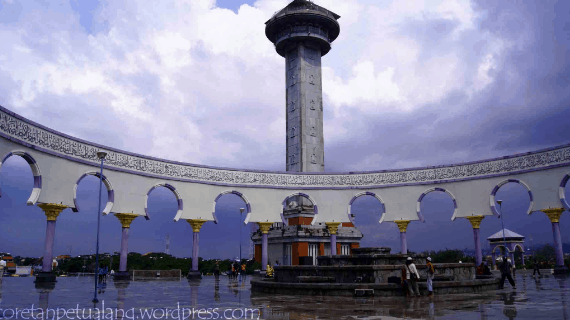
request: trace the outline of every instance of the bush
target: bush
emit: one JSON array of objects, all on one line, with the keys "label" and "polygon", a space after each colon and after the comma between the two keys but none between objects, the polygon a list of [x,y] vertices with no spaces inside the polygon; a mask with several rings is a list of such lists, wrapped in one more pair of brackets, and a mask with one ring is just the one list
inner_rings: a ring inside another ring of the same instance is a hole
[{"label": "bush", "polygon": [[[127,262],[128,270],[165,270],[180,269],[183,275],[187,275],[192,265],[192,258],[180,258],[162,253],[151,253],[143,256],[140,253],[132,252],[127,255]],[[58,267],[59,271],[66,273],[70,273],[83,272],[83,266],[86,265],[85,272],[94,272],[95,268],[95,256],[85,259],[82,257],[75,257],[61,262]],[[219,261],[220,271],[226,272],[231,270],[231,260],[205,260],[199,257],[199,271],[203,273],[214,273],[215,262]],[[99,258],[99,266],[103,268],[107,266],[109,270],[115,270],[115,272],[119,270],[120,256],[115,254],[112,258],[112,266],[111,263],[111,257]],[[246,265],[246,274],[252,274],[257,269],[261,269],[260,263],[253,261],[242,260]]]},{"label": "bush", "polygon": [[462,250],[456,249],[445,249],[447,250],[433,251],[426,251],[422,253],[431,257],[433,263],[458,263],[460,260],[464,263],[475,263],[475,257],[465,256]]}]

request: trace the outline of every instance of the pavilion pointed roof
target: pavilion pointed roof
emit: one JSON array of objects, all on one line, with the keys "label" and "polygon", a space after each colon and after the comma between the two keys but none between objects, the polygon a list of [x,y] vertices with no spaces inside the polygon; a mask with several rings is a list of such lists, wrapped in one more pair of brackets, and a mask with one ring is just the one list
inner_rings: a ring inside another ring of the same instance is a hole
[{"label": "pavilion pointed roof", "polygon": [[[523,240],[525,237],[510,230],[505,228],[504,231],[504,237],[507,239],[518,239]],[[486,239],[488,240],[502,240],[503,238],[503,229],[501,229],[501,230],[491,236]]]}]

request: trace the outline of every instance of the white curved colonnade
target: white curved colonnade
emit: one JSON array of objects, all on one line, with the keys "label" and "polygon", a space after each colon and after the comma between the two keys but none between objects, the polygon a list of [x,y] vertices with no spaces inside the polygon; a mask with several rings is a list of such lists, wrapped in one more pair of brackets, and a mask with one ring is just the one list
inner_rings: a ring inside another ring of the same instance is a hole
[{"label": "white curved colonnade", "polygon": [[[103,214],[113,213],[121,220],[124,229],[128,229],[132,220],[140,215],[149,218],[146,209],[147,196],[155,187],[164,186],[174,193],[178,202],[178,210],[174,220],[188,220],[196,236],[204,222],[215,221],[215,204],[220,195],[230,192],[239,196],[246,202],[247,214],[244,222],[258,223],[265,234],[272,223],[282,221],[283,200],[293,195],[307,196],[315,206],[314,222],[336,223],[351,222],[350,208],[357,196],[368,195],[376,197],[384,208],[380,223],[391,222],[398,224],[401,233],[402,251],[406,252],[406,228],[411,221],[424,221],[419,207],[422,199],[428,192],[441,191],[450,195],[455,203],[452,219],[465,218],[470,220],[474,229],[474,238],[480,264],[479,222],[486,216],[497,215],[494,196],[500,186],[508,182],[516,182],[528,188],[531,204],[528,212],[545,211],[553,224],[555,243],[561,250],[558,220],[563,211],[570,209],[563,193],[570,176],[570,145],[566,145],[527,153],[480,161],[440,166],[367,172],[327,173],[299,173],[243,170],[203,166],[159,159],[102,146],[63,134],[26,119],[0,106],[0,153],[3,162],[11,156],[22,156],[31,167],[34,177],[34,188],[27,205],[39,204],[53,223],[62,209],[69,208],[78,212],[75,196],[76,186],[85,175],[99,175],[97,169],[100,163],[95,154],[99,151],[107,152],[104,168],[104,181],[109,200]],[[195,241],[196,257],[198,249]]]}]

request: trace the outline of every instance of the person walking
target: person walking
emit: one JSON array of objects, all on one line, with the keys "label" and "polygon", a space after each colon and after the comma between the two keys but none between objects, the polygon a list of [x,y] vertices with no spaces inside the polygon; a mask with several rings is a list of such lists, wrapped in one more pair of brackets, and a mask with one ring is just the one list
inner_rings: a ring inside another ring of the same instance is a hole
[{"label": "person walking", "polygon": [[502,261],[501,266],[500,264],[501,278],[499,286],[499,289],[503,289],[504,285],[505,279],[508,279],[513,289],[516,289],[515,283],[511,275],[511,272],[512,266],[509,260],[508,261],[506,256],[505,256]]},{"label": "person walking", "polygon": [[406,263],[406,279],[408,282],[408,287],[411,297],[416,296],[414,295],[420,296],[419,288],[417,282],[420,278],[419,274],[413,261],[411,257],[408,257]]},{"label": "person walking", "polygon": [[476,275],[483,275],[484,273],[484,264],[482,261],[481,264],[477,267],[476,271]]},{"label": "person walking", "polygon": [[244,263],[242,263],[241,267],[241,271],[242,279],[245,280],[246,274],[246,264]]},{"label": "person walking", "polygon": [[487,261],[484,266],[483,276],[484,275],[492,275],[491,271],[487,263]]},{"label": "person walking", "polygon": [[539,264],[537,259],[535,257],[533,265],[533,275],[534,277],[537,272],[538,272],[538,276],[540,276]]},{"label": "person walking", "polygon": [[214,269],[214,275],[216,280],[220,280],[219,279],[220,272],[219,261],[216,261]]},{"label": "person walking", "polygon": [[516,267],[514,261],[511,261],[509,258],[508,260],[511,265],[512,275],[513,278],[516,278]]},{"label": "person walking", "polygon": [[409,296],[409,292],[408,287],[409,287],[409,283],[407,279],[407,272],[405,267],[401,269],[401,284],[403,292],[403,294],[407,297]]},{"label": "person walking", "polygon": [[426,265],[427,269],[427,281],[428,297],[432,297],[433,295],[433,279],[435,275],[435,272],[434,267],[431,261],[432,261],[431,257],[427,257],[427,261]]}]

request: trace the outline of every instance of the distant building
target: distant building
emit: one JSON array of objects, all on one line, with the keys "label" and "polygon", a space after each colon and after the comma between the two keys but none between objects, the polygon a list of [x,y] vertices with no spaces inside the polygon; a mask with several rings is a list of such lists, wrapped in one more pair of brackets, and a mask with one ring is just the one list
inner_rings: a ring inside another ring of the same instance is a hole
[{"label": "distant building", "polygon": [[[502,229],[491,236],[487,238],[491,249],[492,260],[493,266],[498,258],[498,256],[502,255],[509,256],[513,262],[515,261],[514,256],[515,251],[518,250],[521,252],[522,264],[524,264],[524,255],[525,251],[524,244],[525,237],[510,230],[506,229]],[[497,251],[499,254],[497,257]]]},{"label": "distant building", "polygon": [[14,261],[14,258],[10,255],[2,255],[1,257],[0,255],[0,260],[6,261],[5,262],[6,264],[4,268],[5,272],[11,273],[15,273],[16,271],[16,265]]},{"label": "distant building", "polygon": [[0,257],[0,260],[4,260],[6,263],[6,268],[14,268],[14,271],[16,266],[14,259],[11,255],[4,255]]}]

